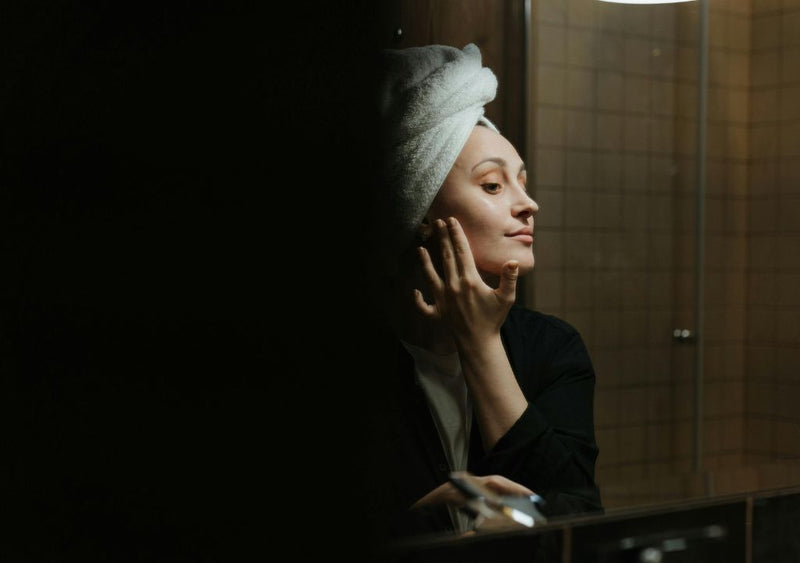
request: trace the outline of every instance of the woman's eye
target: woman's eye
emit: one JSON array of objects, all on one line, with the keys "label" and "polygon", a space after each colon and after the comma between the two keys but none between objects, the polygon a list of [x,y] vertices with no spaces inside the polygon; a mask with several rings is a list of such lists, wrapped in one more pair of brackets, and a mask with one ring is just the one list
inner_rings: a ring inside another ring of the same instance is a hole
[{"label": "woman's eye", "polygon": [[500,184],[496,183],[486,183],[482,184],[483,189],[490,193],[494,193],[500,190]]}]

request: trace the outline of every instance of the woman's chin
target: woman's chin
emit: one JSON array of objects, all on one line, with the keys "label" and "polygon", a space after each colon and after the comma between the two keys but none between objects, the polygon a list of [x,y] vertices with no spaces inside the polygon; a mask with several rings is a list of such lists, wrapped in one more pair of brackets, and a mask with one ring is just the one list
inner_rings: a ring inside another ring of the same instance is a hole
[{"label": "woman's chin", "polygon": [[530,272],[534,269],[535,263],[535,259],[533,255],[532,255],[523,261],[520,261],[519,267],[521,276]]},{"label": "woman's chin", "polygon": [[[502,275],[505,263],[493,265],[489,268],[485,269],[479,268],[480,275],[485,281],[491,285],[496,286]],[[523,276],[531,272],[534,268],[534,259],[531,257],[530,259],[518,260],[519,267],[518,276]]]},{"label": "woman's chin", "polygon": [[[519,259],[517,259],[519,270],[519,275],[522,276],[531,272],[534,268],[535,261],[533,256],[529,255]],[[502,264],[499,269],[502,270]]]}]

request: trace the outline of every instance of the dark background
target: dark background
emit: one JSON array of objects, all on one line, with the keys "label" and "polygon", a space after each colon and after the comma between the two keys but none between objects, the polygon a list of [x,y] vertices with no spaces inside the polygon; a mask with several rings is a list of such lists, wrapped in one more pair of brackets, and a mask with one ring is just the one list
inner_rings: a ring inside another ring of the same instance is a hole
[{"label": "dark background", "polygon": [[368,331],[359,326],[364,270],[361,249],[367,190],[372,189],[376,127],[369,109],[372,55],[383,40],[373,2],[351,3],[348,8],[282,6],[281,10],[233,2],[173,2],[149,8],[136,3],[26,2],[0,8],[0,205],[3,255],[0,322],[4,468],[2,505],[14,522],[0,546],[3,559],[32,561],[229,560],[288,548],[305,555],[358,550],[358,509],[342,503],[364,452],[358,446],[360,386],[370,376]]}]

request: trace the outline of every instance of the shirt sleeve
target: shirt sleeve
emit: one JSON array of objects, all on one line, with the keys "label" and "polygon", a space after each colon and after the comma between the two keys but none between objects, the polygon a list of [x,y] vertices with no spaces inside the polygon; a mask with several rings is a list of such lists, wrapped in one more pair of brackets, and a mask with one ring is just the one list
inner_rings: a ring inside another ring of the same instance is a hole
[{"label": "shirt sleeve", "polygon": [[535,347],[535,352],[525,350],[512,354],[518,360],[515,372],[529,403],[520,418],[475,467],[477,474],[500,474],[526,486],[544,498],[546,503],[541,512],[548,516],[602,511],[599,489],[594,478],[595,462],[599,452],[594,435],[593,411],[595,374],[589,354],[578,332],[565,324],[545,332],[523,332],[526,337],[510,343],[510,347]]}]

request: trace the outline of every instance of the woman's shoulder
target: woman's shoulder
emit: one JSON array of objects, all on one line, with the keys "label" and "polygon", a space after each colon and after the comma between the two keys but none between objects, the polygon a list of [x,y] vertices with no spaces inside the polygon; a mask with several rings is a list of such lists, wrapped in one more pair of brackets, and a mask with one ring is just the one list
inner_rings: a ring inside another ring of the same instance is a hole
[{"label": "woman's shoulder", "polygon": [[579,331],[571,324],[558,316],[516,305],[510,310],[501,331],[509,356],[521,362],[545,363],[578,361],[582,363],[590,361],[586,345]]},{"label": "woman's shoulder", "polygon": [[516,304],[512,306],[507,317],[505,325],[510,330],[522,330],[526,332],[535,331],[545,331],[563,335],[564,336],[573,336],[578,334],[577,329],[565,320],[555,315],[543,313],[539,311]]}]

